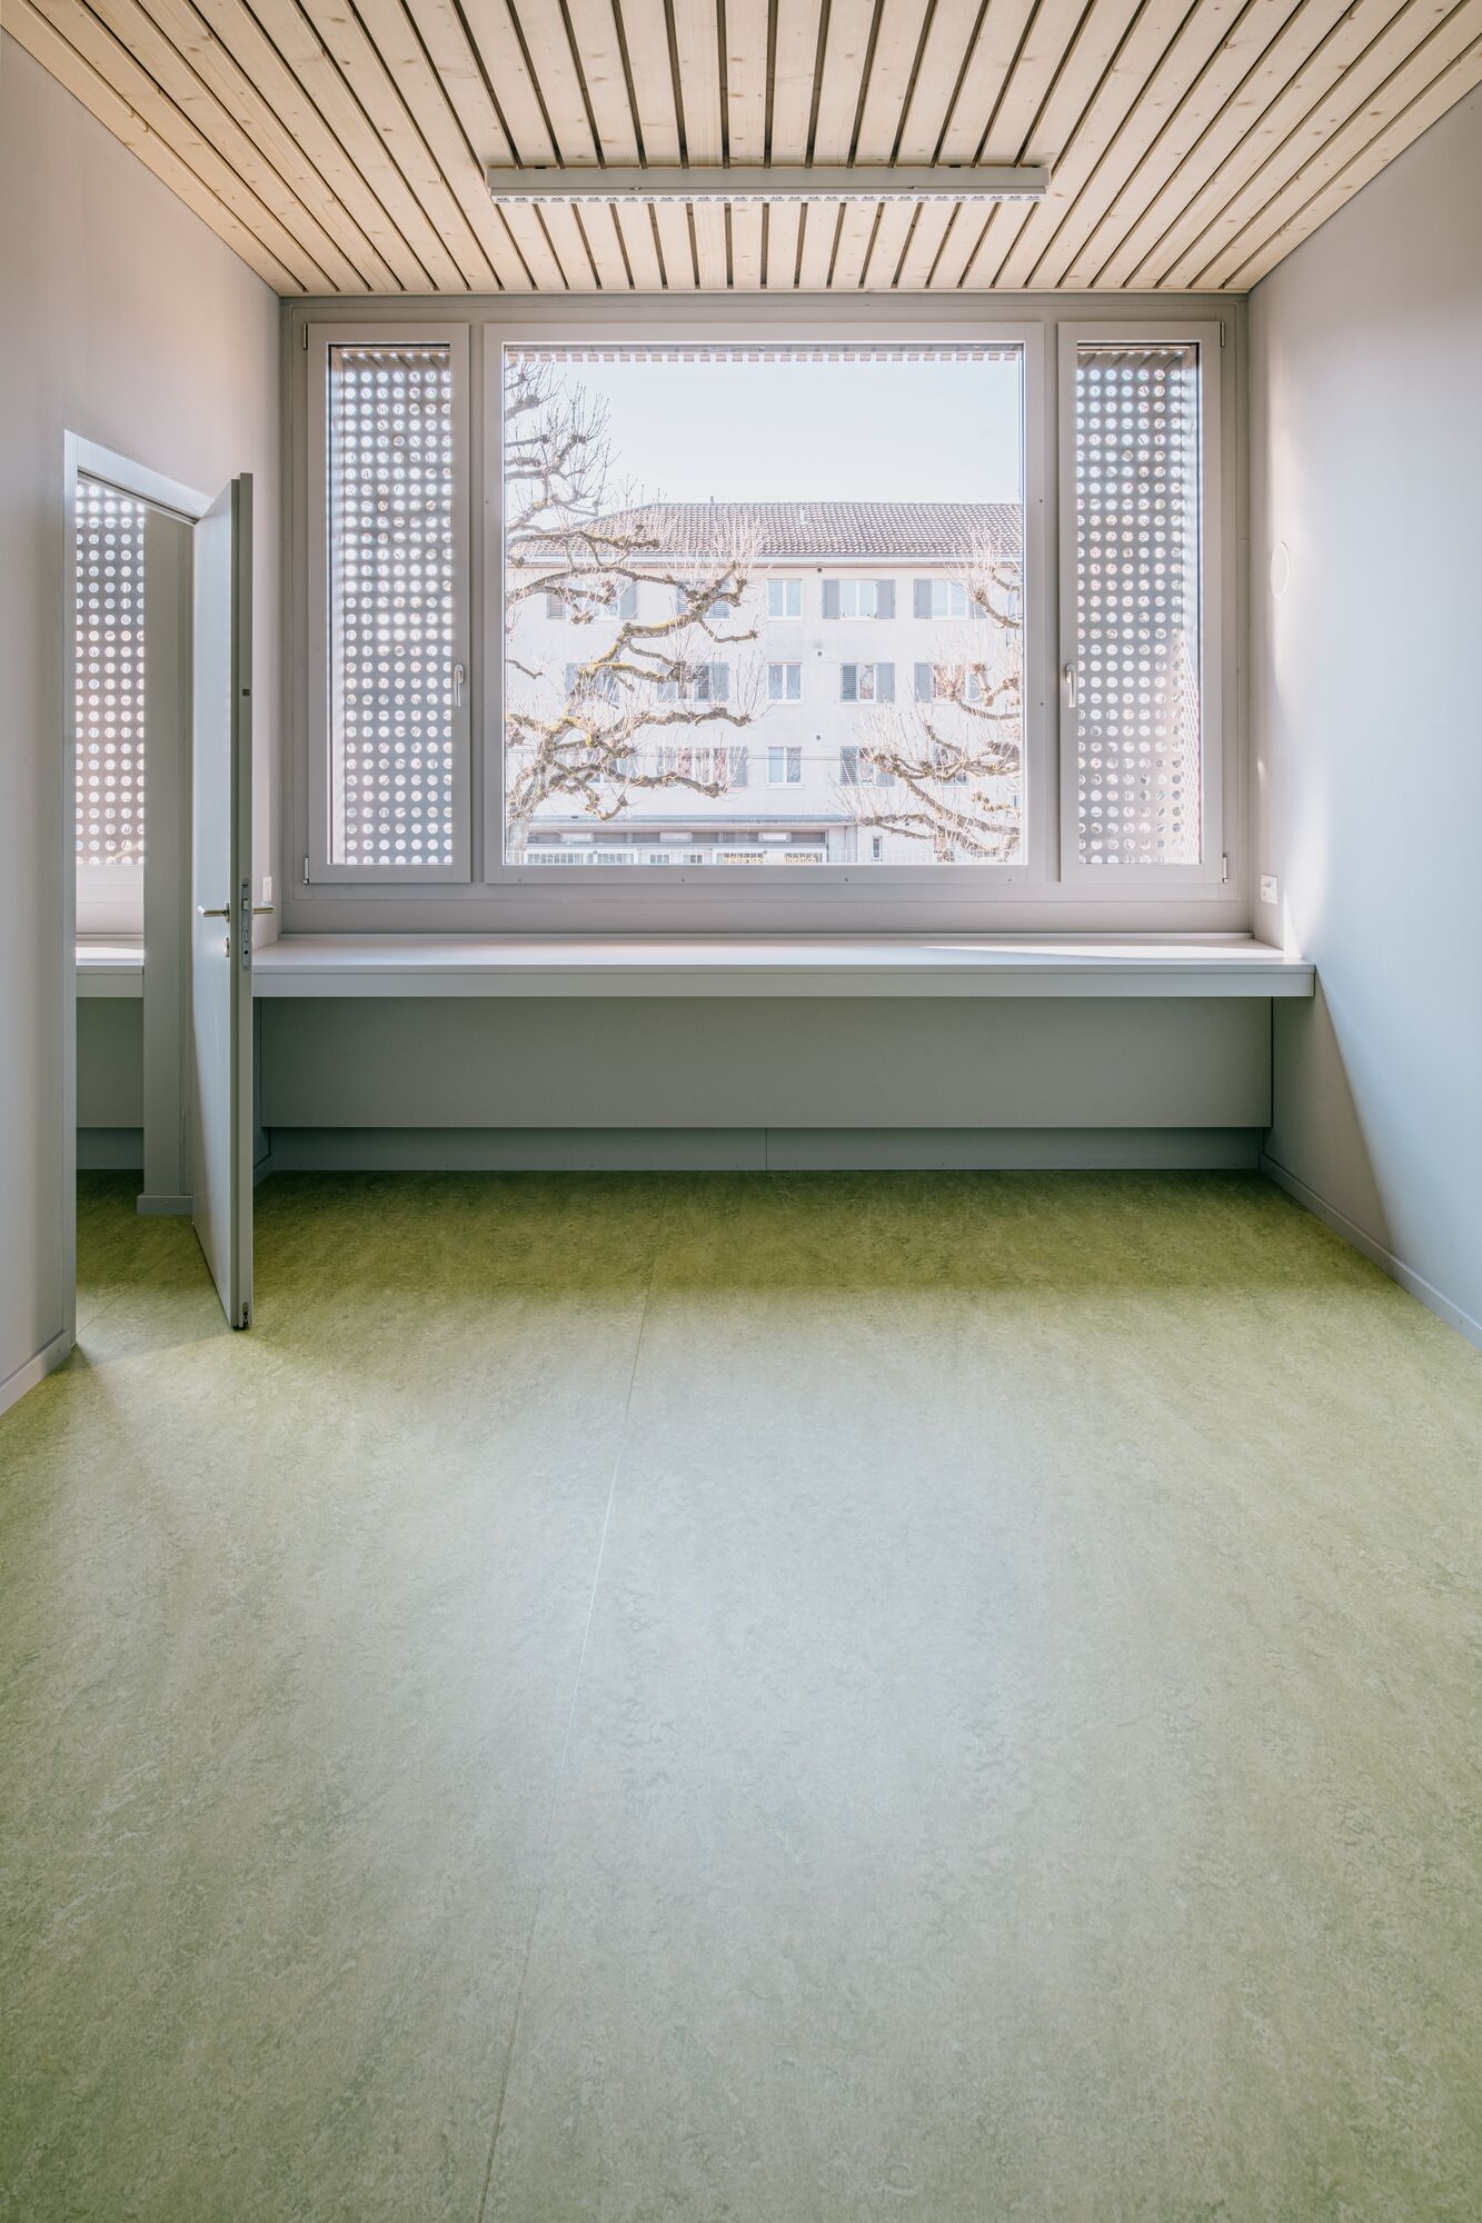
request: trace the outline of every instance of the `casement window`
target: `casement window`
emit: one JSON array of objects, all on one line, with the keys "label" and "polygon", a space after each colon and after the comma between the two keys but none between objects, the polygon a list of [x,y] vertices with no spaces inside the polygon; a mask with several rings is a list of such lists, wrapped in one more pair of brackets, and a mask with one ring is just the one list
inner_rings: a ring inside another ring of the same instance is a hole
[{"label": "casement window", "polygon": [[[1234,886],[1221,895],[1226,797],[1238,795],[1238,768],[1223,755],[1222,566],[1236,522],[1221,509],[1221,327],[1181,317],[1171,301],[1135,323],[1114,315],[1030,323],[938,316],[920,343],[893,314],[880,341],[795,338],[797,310],[756,309],[765,342],[687,339],[682,311],[631,312],[620,344],[513,303],[478,313],[479,323],[311,324],[295,450],[303,493],[293,560],[305,570],[295,665],[295,862],[287,925],[329,927],[354,892],[357,924],[428,921],[530,924],[554,918],[554,894],[527,896],[528,866],[579,849],[598,893],[604,863],[671,875],[651,924],[731,900],[694,882],[749,857],[760,836],[741,814],[745,781],[793,790],[835,917],[902,921],[925,890],[943,918],[1032,903],[1071,919],[1155,922],[1167,890],[1180,926],[1239,924]],[[831,498],[782,500],[763,445],[727,434],[729,381],[747,382],[747,426],[774,404]],[[549,468],[574,426],[601,427],[567,474]],[[750,873],[733,918],[766,923],[766,892]],[[475,441],[470,430],[469,359],[481,365],[484,415]],[[681,847],[656,830],[677,815],[694,836]],[[808,700],[807,747],[789,739]],[[888,454],[868,430],[889,418]]]},{"label": "casement window", "polygon": [[965,582],[947,578],[918,578],[913,581],[913,616],[919,620],[971,620],[986,623],[989,613],[983,601],[970,593]]},{"label": "casement window", "polygon": [[895,583],[892,578],[825,578],[823,585],[823,615],[825,619],[892,619],[895,614]]},{"label": "casement window", "polygon": [[891,703],[895,701],[895,669],[892,662],[868,664],[846,663],[840,667],[840,700],[844,702]]}]

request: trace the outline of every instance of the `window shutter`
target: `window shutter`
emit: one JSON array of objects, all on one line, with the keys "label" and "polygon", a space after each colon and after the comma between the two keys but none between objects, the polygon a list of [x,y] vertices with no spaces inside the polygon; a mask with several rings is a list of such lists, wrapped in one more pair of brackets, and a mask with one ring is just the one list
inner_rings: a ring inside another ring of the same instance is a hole
[{"label": "window shutter", "polygon": [[1076,762],[1079,861],[1087,865],[1114,866],[1198,863],[1201,851],[1201,649],[1199,628],[1200,360],[1197,344],[1151,342],[1136,346],[1086,342],[1077,347],[1074,391],[1077,669]]},{"label": "window shutter", "polygon": [[145,504],[96,482],[79,478],[76,501],[76,853],[86,865],[139,864],[144,858],[145,645],[144,624]]},{"label": "window shutter", "polygon": [[853,664],[843,664],[841,668],[841,701],[851,702],[858,700],[858,667]]},{"label": "window shutter", "polygon": [[825,579],[823,583],[823,603],[822,612],[824,619],[837,619],[840,614],[840,584],[838,580]]},{"label": "window shutter", "polygon": [[724,662],[717,662],[710,666],[710,699],[715,702],[725,702],[729,700],[729,665]]},{"label": "window shutter", "polygon": [[730,747],[729,754],[731,787],[743,787],[748,784],[749,762],[749,750],[746,744],[735,744]]},{"label": "window shutter", "polygon": [[629,581],[621,588],[616,609],[621,619],[633,619],[637,612],[637,582]]},{"label": "window shutter", "polygon": [[853,746],[843,746],[840,752],[840,783],[845,786],[853,786],[858,784],[858,749]]},{"label": "window shutter", "polygon": [[932,615],[931,604],[931,583],[929,579],[918,578],[913,581],[913,613],[916,620],[929,619]]},{"label": "window shutter", "polygon": [[893,663],[887,662],[876,666],[876,697],[878,701],[891,703],[895,702],[895,668]]},{"label": "window shutter", "polygon": [[[933,666],[928,662],[917,662],[914,667],[914,696],[917,703],[929,703],[933,698]],[[929,586],[930,582],[922,582]]]},{"label": "window shutter", "polygon": [[895,615],[895,580],[885,579],[877,582],[876,616],[881,619],[893,619]]},{"label": "window shutter", "polygon": [[788,747],[786,751],[787,784],[800,784],[802,775],[802,747]]},{"label": "window shutter", "polygon": [[564,685],[568,698],[576,688],[579,670],[578,664],[568,662],[564,667],[565,675]]}]

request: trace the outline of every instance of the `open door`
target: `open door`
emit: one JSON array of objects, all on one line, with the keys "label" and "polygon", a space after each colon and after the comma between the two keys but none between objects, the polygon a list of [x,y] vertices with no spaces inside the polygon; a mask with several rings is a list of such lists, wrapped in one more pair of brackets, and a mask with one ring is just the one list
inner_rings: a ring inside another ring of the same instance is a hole
[{"label": "open door", "polygon": [[250,1324],[252,1293],[252,1153],[253,1149],[251,820],[252,784],[252,481],[247,475],[234,480],[198,521],[195,531],[192,784],[192,914],[193,1218],[199,1240],[230,1325],[242,1329]]}]

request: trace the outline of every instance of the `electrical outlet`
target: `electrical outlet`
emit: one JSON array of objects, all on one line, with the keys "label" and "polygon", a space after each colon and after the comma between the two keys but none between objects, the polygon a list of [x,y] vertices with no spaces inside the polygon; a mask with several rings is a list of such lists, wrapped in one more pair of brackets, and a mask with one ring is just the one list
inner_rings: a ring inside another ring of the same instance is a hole
[{"label": "electrical outlet", "polygon": [[1260,897],[1262,902],[1274,905],[1278,903],[1279,898],[1278,883],[1276,876],[1262,876],[1260,882]]}]

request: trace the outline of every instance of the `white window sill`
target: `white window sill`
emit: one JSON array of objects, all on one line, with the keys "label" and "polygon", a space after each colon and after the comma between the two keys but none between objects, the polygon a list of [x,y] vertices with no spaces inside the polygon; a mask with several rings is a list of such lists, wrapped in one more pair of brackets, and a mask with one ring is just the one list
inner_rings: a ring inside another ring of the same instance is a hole
[{"label": "white window sill", "polygon": [[1247,937],[948,937],[507,937],[318,934],[287,937],[257,951],[254,993],[269,998],[410,997],[1311,997],[1315,968]]},{"label": "white window sill", "polygon": [[[543,997],[1311,997],[1315,967],[1244,936],[1109,938],[1105,937],[651,938],[466,937],[442,935],[300,935],[261,948],[255,957],[255,995],[268,998]],[[88,943],[78,948],[78,993],[88,997],[141,997],[144,958],[138,943]]]}]

